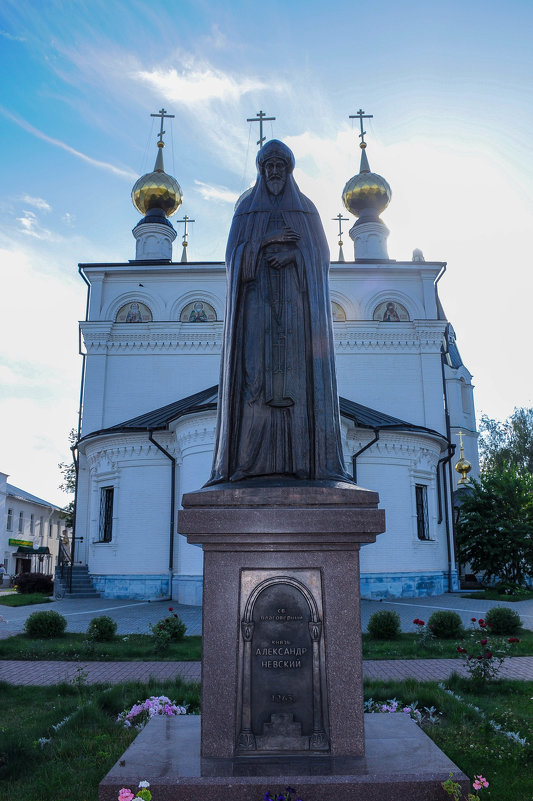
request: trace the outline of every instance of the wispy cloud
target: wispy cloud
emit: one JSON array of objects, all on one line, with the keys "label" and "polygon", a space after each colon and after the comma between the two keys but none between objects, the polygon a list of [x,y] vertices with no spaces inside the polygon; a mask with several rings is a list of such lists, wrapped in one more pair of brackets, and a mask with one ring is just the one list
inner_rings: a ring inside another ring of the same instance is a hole
[{"label": "wispy cloud", "polygon": [[56,236],[49,230],[42,227],[35,213],[29,210],[23,210],[23,216],[15,218],[20,224],[22,233],[40,240],[53,241],[59,241],[60,237]]},{"label": "wispy cloud", "polygon": [[23,195],[22,200],[25,204],[30,205],[42,211],[50,212],[52,208],[48,202],[42,198],[29,196],[30,195]]},{"label": "wispy cloud", "polygon": [[132,171],[119,168],[112,164],[98,160],[76,150],[67,144],[55,138],[49,136],[32,125],[22,118],[13,114],[6,109],[0,106],[0,113],[31,134],[38,138],[64,150],[74,156],[98,168],[106,170],[129,180],[136,179],[138,176]]},{"label": "wispy cloud", "polygon": [[27,40],[23,37],[17,36],[9,33],[9,32],[2,30],[0,30],[0,36],[1,36],[11,41],[24,42]]},{"label": "wispy cloud", "polygon": [[195,183],[203,199],[208,200],[213,200],[225,203],[230,203],[234,204],[237,200],[239,196],[238,193],[234,192],[226,187],[211,185],[195,179],[194,183]]},{"label": "wispy cloud", "polygon": [[[195,106],[215,100],[223,102],[237,101],[244,95],[250,92],[267,88],[267,84],[257,79],[244,78],[238,79],[226,73],[206,65],[201,66],[191,65],[179,71],[174,68],[164,69],[142,70],[134,73],[134,77],[169,100],[178,103],[188,106]],[[269,84],[268,89],[273,89]]]}]

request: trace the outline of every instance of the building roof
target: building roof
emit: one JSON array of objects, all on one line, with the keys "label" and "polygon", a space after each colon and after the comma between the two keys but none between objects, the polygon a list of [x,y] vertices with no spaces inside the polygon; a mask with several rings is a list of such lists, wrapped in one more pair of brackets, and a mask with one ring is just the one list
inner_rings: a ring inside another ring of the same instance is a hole
[{"label": "building roof", "polygon": [[50,502],[40,498],[26,491],[8,483],[6,483],[6,494],[15,498],[33,503],[53,509],[61,510],[62,508]]},{"label": "building roof", "polygon": [[[207,389],[152,411],[107,428],[93,432],[83,437],[81,442],[99,435],[116,433],[136,432],[166,430],[170,423],[182,417],[195,412],[217,410],[218,384]],[[342,416],[352,421],[356,427],[378,430],[395,430],[419,432],[429,434],[443,438],[444,435],[436,431],[404,421],[349,400],[339,396],[340,412]]]},{"label": "building roof", "polygon": [[443,350],[446,361],[447,364],[454,369],[457,369],[463,365],[462,359],[456,343],[455,333],[450,323],[445,328]]}]

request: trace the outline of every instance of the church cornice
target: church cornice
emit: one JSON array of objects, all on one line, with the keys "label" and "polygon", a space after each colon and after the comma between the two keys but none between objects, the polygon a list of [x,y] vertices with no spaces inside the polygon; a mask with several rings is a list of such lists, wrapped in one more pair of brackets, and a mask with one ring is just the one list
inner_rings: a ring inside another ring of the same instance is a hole
[{"label": "church cornice", "polygon": [[222,341],[223,321],[199,324],[176,322],[138,323],[118,324],[107,321],[96,321],[94,322],[81,322],[80,326],[87,354],[156,352],[219,353]]},{"label": "church cornice", "polygon": [[411,322],[397,323],[386,323],[367,321],[354,321],[334,324],[334,334],[335,346],[338,353],[356,353],[362,350],[373,352],[403,351],[440,353],[445,325],[444,321],[415,320]]}]

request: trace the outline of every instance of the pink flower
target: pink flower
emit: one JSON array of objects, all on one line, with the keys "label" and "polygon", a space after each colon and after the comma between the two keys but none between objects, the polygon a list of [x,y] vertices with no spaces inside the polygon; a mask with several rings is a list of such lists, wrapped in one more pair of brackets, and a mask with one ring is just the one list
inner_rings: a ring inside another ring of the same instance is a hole
[{"label": "pink flower", "polygon": [[473,786],[475,790],[479,790],[483,787],[487,788],[489,785],[488,781],[481,775],[478,775],[474,777],[474,779]]},{"label": "pink flower", "polygon": [[118,801],[132,801],[133,798],[134,800],[134,794],[127,788],[122,788],[119,793],[118,797]]},{"label": "pink flower", "polygon": [[482,638],[484,639],[481,639],[480,643],[482,644],[480,645],[486,645],[488,641],[486,638]]}]

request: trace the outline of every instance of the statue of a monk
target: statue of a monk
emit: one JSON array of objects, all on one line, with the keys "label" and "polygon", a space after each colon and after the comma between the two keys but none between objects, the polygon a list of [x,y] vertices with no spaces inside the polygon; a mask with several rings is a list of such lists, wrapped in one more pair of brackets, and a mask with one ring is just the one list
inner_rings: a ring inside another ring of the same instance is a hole
[{"label": "statue of a monk", "polygon": [[299,190],[293,178],[294,155],[281,141],[271,140],[260,149],[257,158],[258,178],[252,190],[236,207],[226,251],[227,295],[218,407],[217,433],[212,474],[209,483],[241,481],[258,477],[284,477],[292,479],[350,481],[343,467],[328,280],[329,252],[323,228],[316,208]]}]

